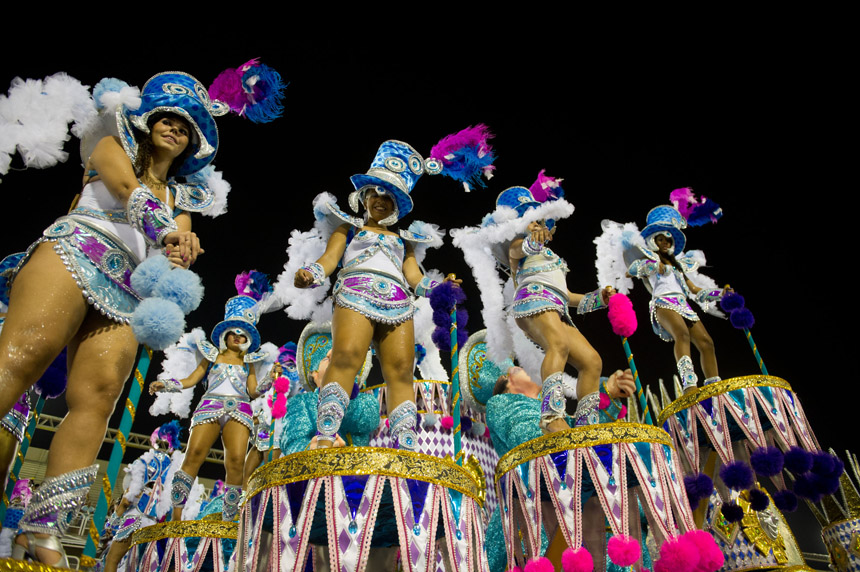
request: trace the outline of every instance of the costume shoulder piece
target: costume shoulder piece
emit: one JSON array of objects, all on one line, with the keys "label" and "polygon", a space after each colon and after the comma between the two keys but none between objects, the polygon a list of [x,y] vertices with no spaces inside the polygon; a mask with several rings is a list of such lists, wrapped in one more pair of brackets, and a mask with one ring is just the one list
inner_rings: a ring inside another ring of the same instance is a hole
[{"label": "costume shoulder piece", "polygon": [[176,207],[188,212],[201,212],[213,205],[215,198],[215,193],[211,191],[207,185],[199,182],[193,183],[176,183],[172,185],[175,191],[175,203]]},{"label": "costume shoulder piece", "polygon": [[365,224],[362,218],[350,215],[341,210],[337,204],[333,202],[326,202],[325,205],[329,212],[344,222],[360,229]]},{"label": "costume shoulder piece", "polygon": [[699,258],[691,251],[683,253],[676,257],[678,264],[681,265],[684,272],[692,272],[698,269],[700,262]]},{"label": "costume shoulder piece", "polygon": [[203,356],[207,361],[214,363],[217,358],[219,351],[212,343],[205,339],[202,339],[197,341],[197,349]]},{"label": "costume shoulder piece", "polygon": [[400,229],[399,232],[401,238],[406,241],[414,243],[429,243],[435,240],[433,237],[428,236],[407,230]]},{"label": "costume shoulder piece", "polygon": [[259,350],[245,354],[244,359],[244,363],[256,363],[262,361],[267,358],[269,353],[267,349],[261,348]]}]

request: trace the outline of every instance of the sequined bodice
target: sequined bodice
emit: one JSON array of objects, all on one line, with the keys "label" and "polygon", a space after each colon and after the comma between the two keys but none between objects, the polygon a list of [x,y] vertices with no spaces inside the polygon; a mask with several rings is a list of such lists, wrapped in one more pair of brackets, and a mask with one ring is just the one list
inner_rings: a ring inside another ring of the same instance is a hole
[{"label": "sequined bodice", "polygon": [[381,272],[390,276],[403,278],[402,269],[403,260],[405,255],[405,245],[402,239],[397,236],[381,234],[361,229],[353,238],[347,247],[343,257],[343,271],[348,273],[359,271]]},{"label": "sequined bodice", "polygon": [[214,363],[210,369],[207,380],[207,387],[206,394],[223,395],[239,395],[245,397],[249,397],[247,387],[247,379],[248,375],[247,371],[243,365],[239,365],[219,363]]},{"label": "sequined bodice", "polygon": [[551,286],[563,294],[567,294],[566,277],[568,267],[565,261],[549,248],[544,248],[539,254],[527,256],[520,261],[520,266],[517,272],[517,287],[519,288],[530,283],[537,282]]}]

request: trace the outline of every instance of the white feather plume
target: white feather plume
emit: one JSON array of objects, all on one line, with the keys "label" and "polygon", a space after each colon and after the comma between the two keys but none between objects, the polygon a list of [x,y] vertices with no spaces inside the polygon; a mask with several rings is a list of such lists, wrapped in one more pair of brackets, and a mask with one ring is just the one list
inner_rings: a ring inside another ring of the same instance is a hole
[{"label": "white feather plume", "polygon": [[14,528],[6,527],[0,533],[0,558],[10,558],[12,553],[12,544],[14,540],[16,531]]},{"label": "white feather plume", "polygon": [[438,225],[417,220],[409,224],[408,231],[425,236],[433,240],[429,242],[414,243],[413,247],[416,260],[419,265],[422,264],[427,252],[429,248],[437,248],[442,247],[445,231],[440,229]]},{"label": "white feather plume", "polygon": [[261,345],[260,351],[265,351],[265,357],[260,361],[255,363],[255,373],[258,383],[267,378],[271,371],[279,355],[279,348],[274,344],[270,342],[266,342]]},{"label": "white feather plume", "polygon": [[629,256],[625,258],[625,251],[638,244],[645,245],[636,223],[627,223],[623,224],[604,219],[601,223],[604,232],[593,241],[596,246],[596,254],[595,265],[597,269],[597,281],[599,286],[611,285],[618,291],[627,295],[633,287],[633,279],[626,274],[629,263]]},{"label": "white feather plume", "polygon": [[196,477],[189,492],[189,493],[187,502],[182,511],[182,519],[185,521],[191,521],[196,520],[199,514],[203,498],[205,498],[205,488]]},{"label": "white feather plume", "polygon": [[[158,379],[174,378],[180,380],[189,376],[204,358],[197,348],[197,342],[207,338],[202,328],[198,327],[183,335],[177,343],[165,349],[162,364],[162,372],[158,375]],[[187,418],[190,413],[190,407],[194,392],[194,387],[182,390],[178,393],[158,393],[149,411],[153,415],[162,415],[170,412],[181,418]]]},{"label": "white feather plume", "polygon": [[180,469],[186,454],[178,449],[171,454],[170,463],[164,486],[161,491],[156,502],[156,512],[158,519],[166,515],[168,511],[172,509],[172,500],[171,496],[172,490],[172,485],[175,474]]},{"label": "white feather plume", "polygon": [[[443,365],[438,347],[432,342],[432,334],[435,328],[432,318],[433,311],[428,298],[421,297],[416,300],[416,310],[414,318],[415,341],[423,346],[427,354],[418,366],[419,371],[422,379],[445,381],[449,380],[448,372]],[[442,279],[441,275],[437,276],[432,275],[434,271],[430,271],[427,275],[435,280]]]},{"label": "white feather plume", "polygon": [[231,187],[230,183],[223,179],[223,173],[212,168],[206,172],[204,179],[205,183],[214,194],[214,199],[212,204],[200,212],[204,215],[214,218],[219,216],[227,212],[228,195],[231,191]]},{"label": "white feather plume", "polygon": [[149,449],[124,469],[128,476],[128,484],[126,485],[126,490],[123,497],[130,502],[135,503],[139,498],[147,481],[147,469],[149,462],[155,458],[156,454],[155,450]]}]

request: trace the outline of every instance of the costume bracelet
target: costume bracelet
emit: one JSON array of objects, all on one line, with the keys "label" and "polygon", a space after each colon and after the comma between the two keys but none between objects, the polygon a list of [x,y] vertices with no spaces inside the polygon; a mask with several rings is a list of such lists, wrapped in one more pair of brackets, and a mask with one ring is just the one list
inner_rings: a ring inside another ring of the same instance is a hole
[{"label": "costume bracelet", "polygon": [[158,393],[177,393],[181,392],[184,388],[181,382],[173,378],[168,378],[159,380],[164,384],[164,388],[158,391]]},{"label": "costume bracelet", "polygon": [[272,386],[274,382],[274,378],[269,375],[265,380],[257,384],[256,391],[257,395],[261,395],[267,392]]},{"label": "costume bracelet", "polygon": [[536,255],[542,251],[544,247],[543,243],[537,242],[532,241],[531,236],[526,236],[522,242],[522,249],[523,253],[527,256]]},{"label": "costume bracelet", "polygon": [[718,301],[722,298],[723,294],[723,290],[709,290],[701,289],[696,295],[696,299],[700,304],[705,305]]},{"label": "costume bracelet", "polygon": [[592,312],[596,310],[604,309],[608,307],[604,302],[602,294],[603,289],[599,288],[594,291],[585,294],[577,306],[577,314],[583,314]]},{"label": "costume bracelet", "polygon": [[325,272],[322,266],[318,263],[314,262],[301,268],[305,270],[311,274],[313,278],[311,288],[315,288],[321,286],[325,278]]},{"label": "costume bracelet", "polygon": [[177,231],[178,227],[169,209],[145,187],[138,187],[132,191],[127,202],[126,209],[128,223],[142,234],[149,245],[159,247],[163,245],[163,241],[167,234]]},{"label": "costume bracelet", "polygon": [[429,297],[430,293],[439,283],[430,279],[431,278],[424,276],[415,288],[415,295],[419,297]]}]

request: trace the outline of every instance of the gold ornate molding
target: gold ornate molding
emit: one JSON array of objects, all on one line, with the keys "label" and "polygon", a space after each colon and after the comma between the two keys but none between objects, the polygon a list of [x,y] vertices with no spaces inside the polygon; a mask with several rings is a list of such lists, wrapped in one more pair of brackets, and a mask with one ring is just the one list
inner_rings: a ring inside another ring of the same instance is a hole
[{"label": "gold ornate molding", "polygon": [[221,521],[170,521],[142,528],[134,533],[132,537],[132,544],[137,545],[167,538],[184,537],[203,537],[237,539],[238,523]]}]

